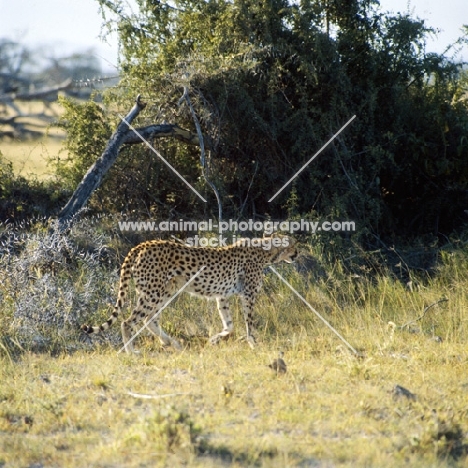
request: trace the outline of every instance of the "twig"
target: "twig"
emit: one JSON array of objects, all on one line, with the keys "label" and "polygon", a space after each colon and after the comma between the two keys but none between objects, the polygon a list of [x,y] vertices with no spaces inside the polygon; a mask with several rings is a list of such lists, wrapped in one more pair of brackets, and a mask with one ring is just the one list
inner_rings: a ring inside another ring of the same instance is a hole
[{"label": "twig", "polygon": [[255,169],[254,173],[252,177],[249,185],[247,191],[244,201],[239,211],[239,212],[238,221],[242,215],[243,211],[248,200],[249,194],[255,177],[257,173],[258,167],[258,162],[256,162]]},{"label": "twig", "polygon": [[423,319],[427,312],[433,307],[438,304],[443,302],[447,302],[449,300],[446,298],[442,298],[430,305],[425,308],[422,314],[422,315],[415,319],[408,322],[403,325],[397,327],[398,329],[402,329],[406,327]]},{"label": "twig", "polygon": [[129,395],[135,398],[146,399],[156,399],[172,397],[176,396],[191,395],[195,395],[192,393],[181,393],[161,394],[157,395],[153,394],[154,395],[148,394],[141,394],[132,392],[128,392],[128,396]]},{"label": "twig", "polygon": [[[359,192],[360,192],[360,190],[358,186],[355,181],[354,182],[345,167],[338,150],[335,145],[336,144],[333,144],[333,148],[335,153],[344,173],[350,184],[353,187]],[[349,154],[349,151],[341,137],[337,137],[337,141],[344,147],[345,151]]]},{"label": "twig", "polygon": [[178,238],[173,235],[171,235],[171,238],[175,241],[185,246],[189,245],[184,241]]}]

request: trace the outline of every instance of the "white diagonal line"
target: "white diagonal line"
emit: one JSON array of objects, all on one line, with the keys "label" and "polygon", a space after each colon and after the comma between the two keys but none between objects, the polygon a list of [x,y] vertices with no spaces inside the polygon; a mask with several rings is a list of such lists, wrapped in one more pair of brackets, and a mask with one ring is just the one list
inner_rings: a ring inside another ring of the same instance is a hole
[{"label": "white diagonal line", "polygon": [[268,200],[269,203],[275,199],[302,171],[330,144],[356,117],[355,115],[337,132],[317,151],[312,158],[305,163],[282,187],[278,190],[272,198]]},{"label": "white diagonal line", "polygon": [[126,119],[119,114],[118,115],[139,138],[156,154],[172,171],[189,187],[203,202],[207,202],[195,188],[175,169],[151,144],[129,123],[125,120]]},{"label": "white diagonal line", "polygon": [[271,266],[268,267],[290,288],[304,303],[309,309],[313,312],[324,322],[326,326],[332,330],[346,345],[355,355],[360,355],[343,337],[338,331],[334,328],[310,305],[298,291],[294,288]]},{"label": "white diagonal line", "polygon": [[148,323],[150,323],[161,314],[161,313],[179,294],[183,292],[183,290],[207,267],[203,266],[195,275],[191,277],[189,281],[182,286],[158,311],[157,313],[152,316],[150,320],[148,320],[142,328],[130,338],[128,342],[118,351],[118,354],[124,350],[128,344],[129,344],[147,327]]}]

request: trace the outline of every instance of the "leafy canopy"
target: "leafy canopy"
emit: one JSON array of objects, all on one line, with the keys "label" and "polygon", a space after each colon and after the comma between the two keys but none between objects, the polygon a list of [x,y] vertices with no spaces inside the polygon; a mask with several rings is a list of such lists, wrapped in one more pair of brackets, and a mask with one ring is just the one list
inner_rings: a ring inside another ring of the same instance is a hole
[{"label": "leafy canopy", "polygon": [[[193,121],[187,106],[178,102],[186,86],[208,141],[210,173],[223,198],[225,214],[231,216],[265,216],[279,219],[291,213],[291,195],[296,214],[353,219],[362,233],[411,235],[447,233],[463,224],[463,211],[468,205],[466,186],[468,171],[468,116],[465,95],[466,85],[459,65],[452,59],[425,51],[426,38],[434,32],[421,20],[406,14],[381,13],[377,0],[288,1],[284,0],[136,0],[136,8],[128,13],[124,1],[98,0],[109,28],[116,27],[120,37],[122,81],[109,95],[107,101],[129,109],[129,102],[140,92],[150,104],[141,119],[141,124],[167,120],[193,130]],[[131,149],[131,156],[123,157],[121,162],[141,177],[134,192],[138,210],[167,215],[173,209],[182,215],[217,214],[214,196],[200,176],[198,149],[169,142],[157,144],[180,172],[210,199],[208,211],[160,164],[145,159],[150,171],[140,171],[141,157],[151,158],[146,149]],[[356,121],[271,204],[267,200],[355,113]],[[113,204],[126,205],[114,192]]]}]

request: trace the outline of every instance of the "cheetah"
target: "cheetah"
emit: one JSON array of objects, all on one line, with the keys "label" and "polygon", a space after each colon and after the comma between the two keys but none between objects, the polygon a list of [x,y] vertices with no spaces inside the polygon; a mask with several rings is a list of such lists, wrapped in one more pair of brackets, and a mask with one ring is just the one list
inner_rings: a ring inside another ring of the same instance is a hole
[{"label": "cheetah", "polygon": [[227,247],[194,247],[166,240],[154,240],[141,243],[130,251],[122,264],[118,296],[114,310],[109,319],[100,326],[83,325],[81,330],[90,335],[106,330],[115,323],[121,311],[128,292],[130,278],[133,276],[137,295],[136,306],[130,316],[122,322],[121,327],[123,341],[126,352],[130,354],[134,352],[132,332],[144,326],[161,341],[162,345],[182,349],[178,341],[166,334],[159,324],[157,314],[170,298],[192,278],[197,275],[186,287],[184,291],[199,296],[216,299],[223,327],[221,332],[211,337],[209,341],[214,345],[233,332],[233,323],[228,300],[231,295],[238,294],[241,299],[249,344],[253,349],[255,344],[252,315],[254,303],[262,285],[263,270],[267,265],[282,262],[292,263],[297,255],[295,238],[275,234],[261,239],[242,239]]}]

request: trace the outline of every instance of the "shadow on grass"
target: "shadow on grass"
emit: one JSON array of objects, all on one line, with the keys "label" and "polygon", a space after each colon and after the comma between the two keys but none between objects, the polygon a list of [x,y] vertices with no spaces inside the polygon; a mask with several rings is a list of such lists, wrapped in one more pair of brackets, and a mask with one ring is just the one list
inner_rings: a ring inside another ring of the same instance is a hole
[{"label": "shadow on grass", "polygon": [[224,445],[214,445],[206,440],[202,439],[198,445],[197,450],[197,454],[200,459],[207,459],[228,465],[233,463],[237,463],[243,466],[262,466],[265,459],[272,460],[278,455],[277,449],[262,450],[258,452],[244,450],[246,451],[235,451]]}]

